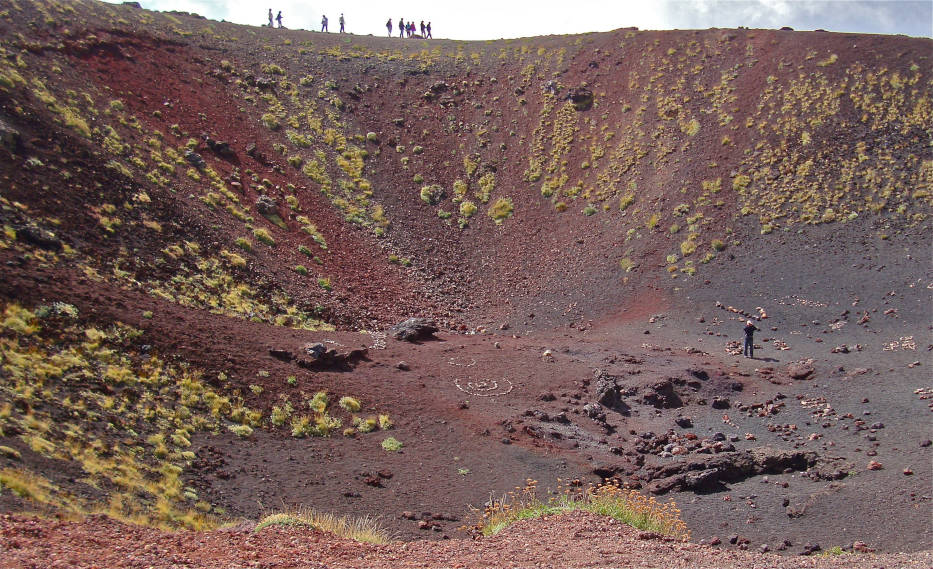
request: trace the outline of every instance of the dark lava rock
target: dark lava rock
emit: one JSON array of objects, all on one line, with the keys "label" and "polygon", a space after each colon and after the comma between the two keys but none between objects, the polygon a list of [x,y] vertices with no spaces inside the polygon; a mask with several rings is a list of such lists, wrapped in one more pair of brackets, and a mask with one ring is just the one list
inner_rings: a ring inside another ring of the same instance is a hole
[{"label": "dark lava rock", "polygon": [[679,417],[675,419],[675,423],[680,427],[686,429],[694,427],[691,418],[687,417]]},{"label": "dark lava rock", "polygon": [[317,369],[334,368],[347,369],[360,360],[365,359],[368,352],[367,348],[360,348],[347,350],[338,352],[336,349],[328,348],[324,343],[311,343],[303,346],[301,350],[302,357],[297,357],[297,365],[306,369]]},{"label": "dark lava rock", "polygon": [[236,157],[236,154],[228,142],[224,141],[217,141],[206,135],[204,139],[209,149],[217,155],[223,158],[231,159]]},{"label": "dark lava rock", "polygon": [[656,384],[652,387],[650,392],[643,396],[644,403],[648,404],[660,409],[680,408],[684,405],[679,395],[675,392],[673,384],[669,378]]},{"label": "dark lava rock", "polygon": [[261,195],[256,199],[255,205],[257,212],[264,216],[278,214],[278,205],[274,199],[267,195]]},{"label": "dark lava rock", "polygon": [[549,402],[552,401],[556,400],[556,395],[552,392],[544,392],[537,398],[541,401]]},{"label": "dark lava rock", "polygon": [[582,86],[572,89],[569,94],[568,98],[572,103],[574,107],[577,111],[586,111],[592,108],[594,100],[593,92],[589,88]]},{"label": "dark lava rock", "polygon": [[721,454],[692,458],[682,461],[674,462],[646,469],[649,479],[654,480],[651,491],[656,494],[662,494],[676,490],[691,490],[697,492],[710,492],[724,489],[724,484],[744,480],[755,475],[783,473],[788,470],[803,471],[817,463],[817,454],[813,452],[780,450],[769,447],[760,447],[741,452],[725,452]]},{"label": "dark lava rock", "polygon": [[606,408],[617,412],[623,415],[630,415],[630,408],[622,399],[622,391],[618,383],[618,378],[607,373],[601,370],[597,370],[595,376],[594,384],[596,391],[596,398],[597,402]]},{"label": "dark lava rock", "polygon": [[729,399],[724,397],[716,396],[713,400],[711,404],[712,408],[717,409],[726,409],[730,408],[731,404]]},{"label": "dark lava rock", "polygon": [[400,323],[395,325],[389,329],[390,335],[395,339],[412,342],[432,337],[439,330],[432,321],[422,318],[410,318]]},{"label": "dark lava rock", "polygon": [[184,155],[185,160],[189,163],[199,169],[203,169],[206,167],[206,163],[201,155],[191,150],[187,150]]},{"label": "dark lava rock", "polygon": [[803,550],[801,551],[800,555],[804,555],[809,556],[822,550],[819,544],[814,544],[808,543],[803,546]]},{"label": "dark lava rock", "polygon": [[585,414],[594,420],[598,422],[605,422],[606,418],[606,415],[599,403],[593,402],[584,405],[583,410]]},{"label": "dark lava rock", "polygon": [[28,225],[15,228],[17,239],[36,246],[43,249],[57,252],[63,250],[63,243],[48,231],[33,225]]},{"label": "dark lava rock", "polygon": [[1,119],[0,120],[0,145],[7,149],[11,154],[15,154],[21,147],[21,135],[18,131]]}]

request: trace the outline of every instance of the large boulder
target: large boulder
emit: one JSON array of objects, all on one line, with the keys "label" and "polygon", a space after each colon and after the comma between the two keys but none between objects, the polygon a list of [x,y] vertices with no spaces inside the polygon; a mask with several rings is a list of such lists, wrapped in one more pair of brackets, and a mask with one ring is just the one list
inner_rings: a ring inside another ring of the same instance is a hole
[{"label": "large boulder", "polygon": [[425,339],[431,338],[438,330],[433,321],[422,318],[409,318],[400,323],[393,326],[389,329],[390,335],[395,339],[412,342]]}]

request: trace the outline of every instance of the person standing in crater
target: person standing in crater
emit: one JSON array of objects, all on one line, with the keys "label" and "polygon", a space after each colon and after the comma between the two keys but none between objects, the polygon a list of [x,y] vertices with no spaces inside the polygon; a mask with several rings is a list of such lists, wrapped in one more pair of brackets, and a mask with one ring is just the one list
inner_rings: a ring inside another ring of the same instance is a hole
[{"label": "person standing in crater", "polygon": [[748,319],[744,328],[745,337],[743,352],[745,357],[748,358],[754,359],[753,350],[754,352],[754,343],[753,336],[755,331],[760,331],[760,329],[755,326],[752,320]]}]

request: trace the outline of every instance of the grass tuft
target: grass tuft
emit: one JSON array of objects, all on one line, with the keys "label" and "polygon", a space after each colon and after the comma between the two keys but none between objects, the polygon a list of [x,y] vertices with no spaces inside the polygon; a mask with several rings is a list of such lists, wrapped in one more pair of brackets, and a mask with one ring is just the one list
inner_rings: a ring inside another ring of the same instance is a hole
[{"label": "grass tuft", "polygon": [[254,531],[258,532],[270,526],[308,527],[325,532],[364,543],[383,544],[389,541],[390,537],[388,531],[381,526],[378,519],[367,516],[358,518],[340,517],[333,514],[317,512],[310,508],[303,506],[290,511],[271,514],[263,518],[257,525]]},{"label": "grass tuft", "polygon": [[637,491],[621,487],[616,483],[593,484],[580,488],[574,485],[567,487],[558,486],[555,492],[546,492],[544,497],[540,497],[536,480],[528,479],[523,488],[518,488],[501,499],[492,501],[486,507],[479,522],[472,529],[485,536],[494,535],[518,520],[536,518],[545,515],[582,511],[608,516],[639,529],[667,535],[680,540],[689,541],[690,533],[680,516],[680,511],[673,501],[662,505],[652,497],[647,497]]}]

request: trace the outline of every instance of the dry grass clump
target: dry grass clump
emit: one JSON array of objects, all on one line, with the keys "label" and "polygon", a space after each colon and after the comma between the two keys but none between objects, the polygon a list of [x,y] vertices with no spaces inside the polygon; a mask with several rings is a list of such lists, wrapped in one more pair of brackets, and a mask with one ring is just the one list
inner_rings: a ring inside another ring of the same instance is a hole
[{"label": "dry grass clump", "polygon": [[680,516],[680,511],[673,501],[663,504],[632,489],[624,488],[615,481],[594,485],[579,486],[579,481],[572,481],[569,486],[563,486],[559,478],[557,491],[547,491],[544,497],[540,496],[536,480],[528,479],[524,487],[518,487],[500,499],[490,501],[473,530],[487,536],[494,535],[516,521],[535,518],[545,515],[565,513],[580,510],[611,517],[639,529],[667,535],[680,540],[689,541],[690,533]]},{"label": "dry grass clump", "polygon": [[388,542],[390,538],[388,531],[380,525],[378,519],[367,516],[357,518],[339,517],[333,514],[316,512],[312,508],[301,506],[294,510],[266,515],[257,525],[254,531],[258,532],[265,528],[273,525],[296,526],[305,526],[346,538],[365,543],[382,544]]}]

